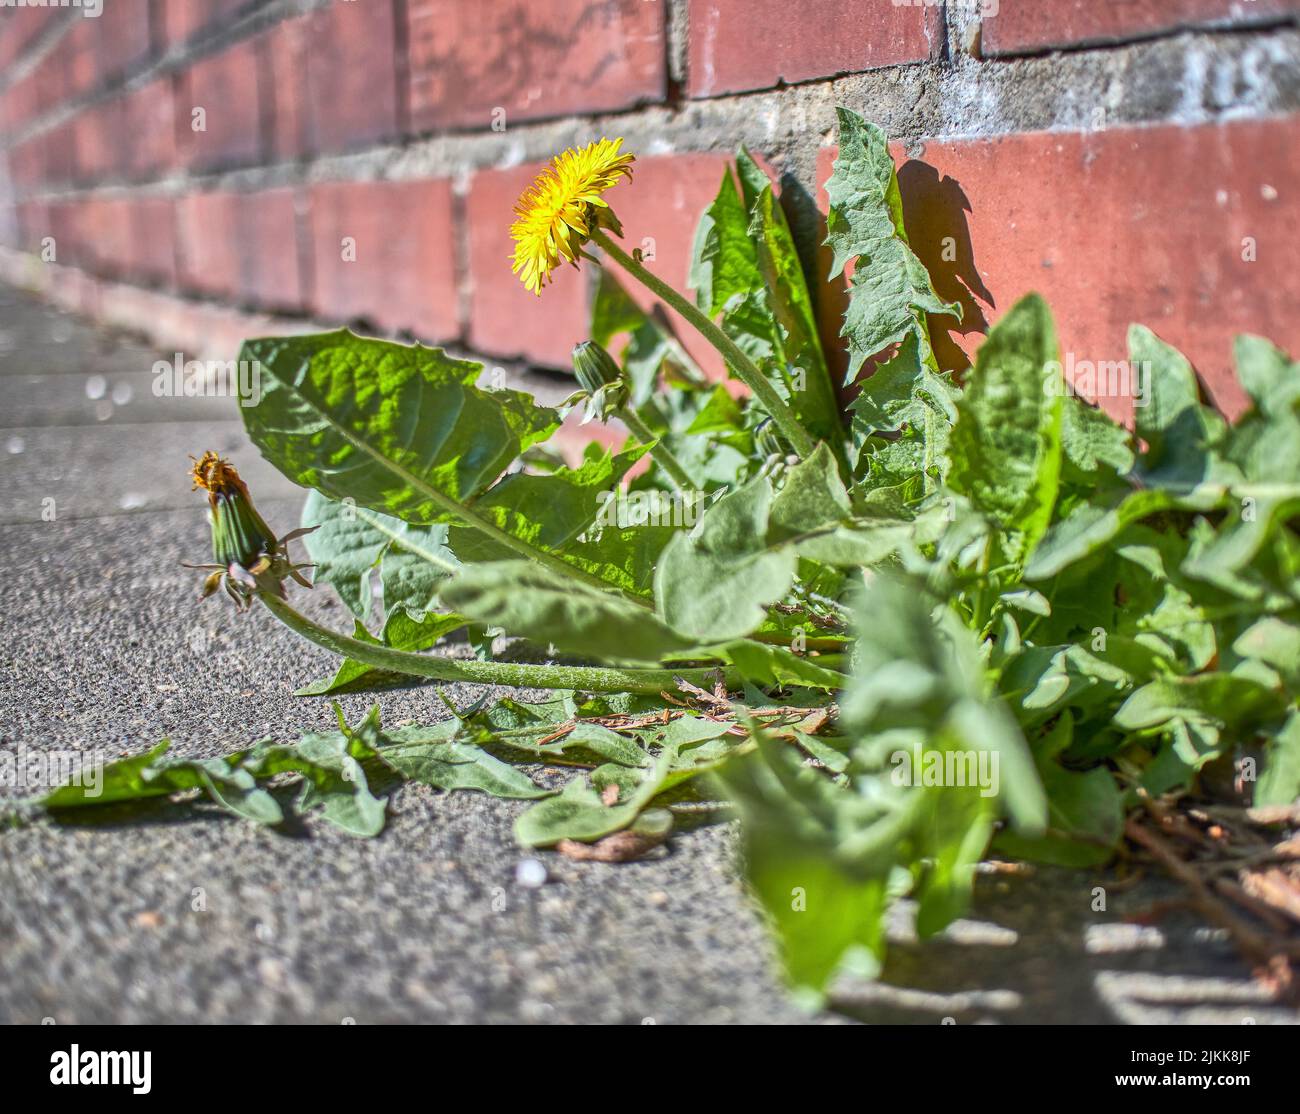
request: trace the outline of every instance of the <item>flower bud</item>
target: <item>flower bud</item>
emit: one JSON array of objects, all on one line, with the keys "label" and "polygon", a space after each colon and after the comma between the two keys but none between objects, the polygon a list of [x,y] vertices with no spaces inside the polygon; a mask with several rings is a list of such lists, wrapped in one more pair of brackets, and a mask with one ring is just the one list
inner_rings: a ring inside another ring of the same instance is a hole
[{"label": "flower bud", "polygon": [[586,399],[585,414],[582,425],[594,420],[606,421],[627,403],[630,393],[628,386],[617,363],[603,347],[591,340],[578,344],[573,351],[573,365],[581,390],[570,401]]},{"label": "flower bud", "polygon": [[602,388],[617,382],[623,377],[619,366],[606,349],[593,341],[584,341],[573,348],[573,364],[576,377],[583,390],[590,394],[594,394]]}]

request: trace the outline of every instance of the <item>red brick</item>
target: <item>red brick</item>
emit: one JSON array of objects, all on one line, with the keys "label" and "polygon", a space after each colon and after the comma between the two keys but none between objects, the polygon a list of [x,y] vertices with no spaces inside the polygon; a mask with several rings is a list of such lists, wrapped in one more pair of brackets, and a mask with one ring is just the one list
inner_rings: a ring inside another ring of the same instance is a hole
[{"label": "red brick", "polygon": [[240,277],[239,246],[236,241],[238,230],[239,194],[211,192],[185,196],[178,201],[176,211],[177,245],[180,262],[180,282],[185,288],[222,298],[231,299],[238,293]]},{"label": "red brick", "polygon": [[79,232],[74,253],[74,261],[102,275],[123,275],[128,270],[132,249],[131,201],[123,199],[91,198],[77,203],[76,220]]},{"label": "red brick", "polygon": [[[527,291],[511,271],[513,244],[509,236],[513,204],[541,167],[530,165],[506,171],[484,171],[472,179],[467,215],[471,293],[469,346],[503,358],[520,357],[551,366],[568,367],[573,345],[588,337],[587,283],[593,276],[562,267],[540,298]],[[716,194],[727,159],[716,155],[686,155],[640,159],[636,164],[634,181],[621,184],[607,196],[624,225],[626,247],[646,250],[648,267],[679,289],[685,289],[696,220]],[[677,321],[677,335],[708,371],[718,371],[718,362],[710,348],[690,329]],[[620,281],[641,304],[649,306],[654,299],[616,269]]]},{"label": "red brick", "polygon": [[[1125,360],[1129,323],[1145,324],[1191,359],[1218,403],[1233,412],[1245,402],[1230,367],[1233,336],[1243,332],[1262,334],[1293,353],[1300,350],[1300,320],[1294,312],[1300,289],[1290,248],[1294,234],[1291,202],[1300,194],[1300,118],[1189,127],[1163,126],[1077,134],[1032,133],[989,140],[931,142],[920,157],[900,166],[899,176],[910,239],[943,297],[963,303],[965,322],[954,327],[949,317],[932,319],[936,348],[945,367],[962,367],[977,349],[983,332],[1026,292],[1041,292],[1054,312],[1063,351],[1082,361]],[[1243,237],[1255,238],[1258,260],[1243,262]],[[956,260],[943,260],[944,237],[954,239]],[[822,151],[822,181],[829,174],[833,152]],[[1112,412],[1122,414],[1125,404],[1103,400]]]},{"label": "red brick", "polygon": [[177,159],[173,80],[167,76],[122,96],[122,126],[129,139],[120,152],[119,169],[128,179],[139,180],[159,176],[175,166]]},{"label": "red brick", "polygon": [[[426,181],[327,183],[313,186],[310,197],[310,219],[313,241],[313,310],[323,318],[344,322],[362,317],[389,331],[409,330],[422,339],[450,340],[458,334],[458,289],[455,271],[451,185],[443,179]],[[343,238],[349,238],[354,260],[344,260]]]},{"label": "red brick", "polygon": [[96,84],[101,84],[131,71],[148,58],[151,52],[150,0],[104,0],[100,17],[86,22],[94,24],[96,67]]},{"label": "red brick", "polygon": [[[255,45],[246,40],[218,54],[201,60],[188,70],[181,83],[177,103],[177,133],[184,161],[192,169],[200,171],[254,163],[262,156],[262,135],[258,91],[259,66]],[[193,125],[195,108],[204,108],[206,131],[195,131]]]},{"label": "red brick", "polygon": [[74,178],[80,182],[93,183],[114,176],[130,144],[130,135],[123,130],[121,99],[112,99],[87,107],[72,120],[74,143]]},{"label": "red brick", "polygon": [[26,192],[34,189],[41,184],[45,176],[44,142],[40,136],[28,140],[9,150],[7,154],[10,179],[20,192]]},{"label": "red brick", "polygon": [[476,4],[460,0],[408,0],[412,126],[418,131],[460,127],[491,127],[495,108],[505,109],[505,123],[567,114],[617,110],[665,98],[665,0],[483,0]]},{"label": "red brick", "polygon": [[1001,0],[997,13],[983,19],[982,45],[985,53],[995,55],[1026,53],[1047,49],[1135,39],[1184,28],[1212,25],[1241,26],[1265,21],[1300,10],[1297,0],[1121,0],[1036,0],[1032,2]]},{"label": "red brick", "polygon": [[130,247],[127,263],[127,269],[131,278],[161,283],[170,286],[175,284],[177,278],[176,257],[176,202],[170,198],[133,198],[130,213]]},{"label": "red brick", "polygon": [[[14,136],[40,112],[39,84],[39,73],[34,70],[5,90],[0,99],[0,128],[5,136]],[[18,9],[24,11],[31,9]]]},{"label": "red brick", "polygon": [[49,204],[47,212],[48,225],[46,234],[53,237],[56,257],[55,262],[68,263],[77,261],[85,253],[85,238],[82,230],[81,205],[65,202],[57,202]]},{"label": "red brick", "polygon": [[307,44],[307,93],[309,146],[318,153],[345,151],[395,137],[399,130],[397,114],[396,49],[392,4],[386,0],[371,0],[365,4],[353,0],[337,0],[305,18]]},{"label": "red brick", "polygon": [[39,104],[43,110],[62,103],[65,98],[72,95],[71,82],[71,68],[72,52],[70,34],[66,33],[44,57],[34,72],[37,84]]},{"label": "red brick", "polygon": [[84,95],[96,87],[99,76],[98,40],[97,25],[100,19],[76,18],[51,55],[42,62],[41,69],[45,70],[55,66],[66,67],[62,79],[62,94],[60,98]]},{"label": "red brick", "polygon": [[201,32],[232,16],[241,8],[248,6],[248,0],[164,0],[162,23],[162,34],[164,45],[170,47],[182,44],[195,37]]},{"label": "red brick", "polygon": [[773,87],[781,81],[791,83],[929,59],[943,43],[942,23],[936,5],[901,5],[885,0],[688,0],[689,28],[688,93],[694,98]]},{"label": "red brick", "polygon": [[298,259],[295,192],[285,187],[251,194],[203,193],[182,198],[177,205],[177,237],[183,284],[195,290],[238,303],[288,309],[302,308],[303,291]]},{"label": "red brick", "polygon": [[307,19],[295,18],[278,23],[259,38],[259,45],[265,61],[263,95],[266,116],[270,125],[270,144],[269,157],[276,161],[292,161],[308,154],[308,116],[306,100],[307,86],[308,34]]},{"label": "red brick", "polygon": [[18,246],[29,252],[40,253],[42,239],[50,234],[50,213],[48,204],[41,201],[22,202],[15,206],[18,229]]}]

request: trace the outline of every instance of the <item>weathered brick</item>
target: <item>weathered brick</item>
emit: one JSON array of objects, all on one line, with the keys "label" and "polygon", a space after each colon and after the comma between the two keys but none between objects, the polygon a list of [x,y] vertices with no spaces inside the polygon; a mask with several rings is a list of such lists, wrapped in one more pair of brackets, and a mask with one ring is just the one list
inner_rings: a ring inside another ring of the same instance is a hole
[{"label": "weathered brick", "polygon": [[43,132],[45,179],[47,183],[66,183],[71,181],[75,168],[76,144],[75,117]]},{"label": "weathered brick", "polygon": [[399,182],[343,182],[318,184],[311,189],[310,204],[314,272],[312,303],[315,312],[325,319],[344,322],[363,318],[388,331],[408,330],[422,339],[449,341],[459,333],[451,186],[445,179]]},{"label": "weathered brick", "polygon": [[27,251],[37,253],[41,251],[43,238],[50,235],[50,218],[49,205],[39,199],[20,203],[15,206],[18,234],[17,245]]},{"label": "weathered brick", "polygon": [[504,110],[506,123],[566,114],[616,110],[663,99],[666,89],[665,0],[482,0],[473,4],[457,0],[411,0],[408,4],[412,126],[418,131],[493,125],[496,110]]},{"label": "weathered brick", "polygon": [[150,0],[104,0],[100,17],[86,22],[94,24],[93,31],[95,42],[95,83],[99,85],[130,72],[148,58],[152,50],[150,23]]},{"label": "weathered brick", "polygon": [[[480,172],[473,178],[467,208],[471,284],[469,344],[475,349],[505,358],[522,357],[545,365],[568,367],[573,345],[588,337],[587,285],[592,276],[564,266],[539,298],[526,290],[510,270],[514,246],[509,234],[515,201],[541,168],[531,165],[508,170]],[[679,289],[685,289],[692,241],[698,216],[715,196],[727,159],[712,155],[681,155],[639,159],[633,182],[621,184],[607,196],[624,225],[626,247],[643,249],[648,267]],[[677,335],[708,371],[716,371],[719,365],[711,349],[688,328],[677,321]],[[615,274],[634,297],[648,307],[653,301],[650,295],[616,269]]]},{"label": "weathered brick", "polygon": [[689,0],[689,47],[687,85],[690,97],[701,97],[773,87],[782,81],[790,83],[926,60],[943,44],[942,22],[935,4],[900,5],[886,0]]},{"label": "weathered brick", "polygon": [[185,288],[222,298],[232,298],[238,293],[240,266],[236,237],[238,233],[238,194],[211,192],[188,195],[178,200],[176,212],[177,247],[180,265],[179,279]]},{"label": "weathered brick", "polygon": [[75,249],[75,258],[79,265],[86,267],[101,275],[120,276],[128,271],[132,248],[131,202],[125,199],[96,197],[79,202],[77,216],[78,234]]},{"label": "weathered brick", "polygon": [[[177,132],[184,162],[192,169],[201,171],[254,163],[260,159],[263,147],[258,90],[259,67],[255,45],[246,40],[218,54],[198,61],[183,75],[177,95]],[[206,130],[195,130],[196,109],[203,109],[202,121]]]},{"label": "weathered brick", "polygon": [[168,286],[174,285],[177,279],[176,256],[176,204],[173,199],[164,197],[132,199],[130,215],[130,249],[127,261],[127,270],[132,279],[161,283]]},{"label": "weathered brick", "polygon": [[74,142],[74,178],[80,182],[93,183],[116,174],[132,138],[123,129],[123,106],[120,99],[111,99],[90,106],[74,117],[72,123]]},{"label": "weathered brick", "polygon": [[302,308],[303,294],[297,244],[295,191],[285,188],[246,194],[217,192],[189,195],[177,203],[177,238],[182,284],[191,289],[238,303],[288,309]]},{"label": "weathered brick", "polygon": [[84,95],[95,88],[99,80],[99,39],[96,26],[98,19],[76,18],[49,58],[43,61],[41,67],[42,71],[55,67],[63,68],[60,100],[69,97]]},{"label": "weathered brick", "polygon": [[395,137],[399,130],[397,114],[396,46],[392,4],[387,1],[359,3],[350,0],[336,0],[306,17],[308,135],[310,148],[319,153],[344,151]]},{"label": "weathered brick", "polygon": [[1059,47],[1079,46],[1140,38],[1183,28],[1206,26],[1241,26],[1264,22],[1300,10],[1298,0],[1128,0],[1102,3],[1097,0],[1036,0],[1032,2],[1001,0],[995,13],[985,17],[982,24],[983,52],[993,55],[1028,53]]},{"label": "weathered brick", "polygon": [[[928,143],[923,154],[899,167],[908,233],[942,296],[964,305],[964,322],[933,318],[936,350],[946,367],[962,366],[977,349],[984,331],[1026,292],[1041,292],[1053,310],[1064,353],[1092,362],[1126,360],[1128,324],[1144,323],[1192,360],[1218,403],[1234,411],[1244,403],[1231,368],[1232,337],[1246,331],[1265,336],[1293,352],[1300,351],[1300,321],[1293,312],[1299,292],[1290,244],[1295,242],[1288,200],[1300,193],[1300,120],[1295,118],[1192,127],[1165,126],[1086,133],[1031,133],[994,139]],[[822,181],[830,173],[833,151],[822,151]],[[1102,399],[1116,415],[1128,410],[1124,400]],[[1244,261],[1253,241],[1258,260]]]},{"label": "weathered brick", "polygon": [[28,192],[38,187],[45,179],[45,145],[42,137],[36,136],[10,149],[7,153],[9,172],[12,183],[21,192]]},{"label": "weathered brick", "polygon": [[68,202],[56,202],[49,205],[47,211],[47,233],[54,241],[55,263],[73,263],[87,255],[81,217],[81,205]]},{"label": "weathered brick", "polygon": [[264,64],[262,89],[264,116],[269,125],[270,141],[268,156],[275,161],[292,161],[308,153],[307,67],[308,61],[308,30],[306,18],[293,18],[278,23],[259,37],[259,48],[263,53]]},{"label": "weathered brick", "polygon": [[173,78],[163,77],[121,97],[123,133],[129,138],[120,151],[119,170],[125,176],[136,181],[159,176],[175,166],[177,159]]},{"label": "weathered brick", "polygon": [[34,72],[38,91],[38,101],[42,109],[62,103],[64,99],[72,95],[71,82],[72,49],[70,35],[66,32],[53,48],[44,56]]},{"label": "weathered brick", "polygon": [[5,90],[0,97],[0,128],[5,136],[14,136],[39,114],[41,105],[39,91],[39,81],[38,72],[33,70]]}]

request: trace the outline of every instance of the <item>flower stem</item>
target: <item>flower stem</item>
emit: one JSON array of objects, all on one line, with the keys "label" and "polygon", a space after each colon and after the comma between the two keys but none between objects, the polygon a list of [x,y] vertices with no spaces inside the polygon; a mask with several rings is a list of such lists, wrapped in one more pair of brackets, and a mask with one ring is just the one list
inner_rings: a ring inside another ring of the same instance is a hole
[{"label": "flower stem", "polygon": [[739,347],[707,316],[688,300],[620,248],[601,228],[591,230],[591,240],[602,248],[614,261],[689,322],[720,352],[728,364],[759,400],[794,450],[802,458],[807,458],[814,451],[815,441],[761,371]]},{"label": "flower stem", "polygon": [[[266,590],[257,593],[270,612],[289,628],[315,644],[378,669],[446,681],[547,689],[573,689],[590,692],[626,692],[656,694],[663,690],[676,691],[678,677],[701,687],[712,687],[716,673],[714,668],[654,669],[632,669],[529,664],[502,662],[462,661],[434,655],[407,652],[364,642],[323,627],[300,613],[284,599]],[[728,688],[738,687],[741,679],[733,666],[722,670]]]},{"label": "flower stem", "polygon": [[668,474],[678,491],[682,493],[692,493],[698,490],[683,466],[677,458],[628,405],[619,409],[615,414],[634,436],[643,444],[654,444],[649,454]]}]

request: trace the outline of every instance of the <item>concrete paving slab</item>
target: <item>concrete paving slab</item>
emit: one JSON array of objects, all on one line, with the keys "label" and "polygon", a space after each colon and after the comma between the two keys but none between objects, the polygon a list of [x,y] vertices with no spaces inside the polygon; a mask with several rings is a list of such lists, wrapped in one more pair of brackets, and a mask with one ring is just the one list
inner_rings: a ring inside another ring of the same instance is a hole
[{"label": "concrete paving slab", "polygon": [[57,375],[33,375],[15,374],[4,381],[5,404],[0,413],[0,430],[33,427],[106,424],[139,424],[159,422],[209,422],[238,420],[237,406],[231,397],[215,393],[183,395],[158,393],[154,387],[171,390],[171,377],[158,377],[151,371],[124,374],[72,373]]},{"label": "concrete paving slab", "polygon": [[42,522],[48,519],[87,519],[107,514],[193,507],[196,500],[188,473],[189,457],[210,448],[234,459],[242,474],[262,499],[289,495],[300,490],[264,461],[250,443],[240,421],[111,423],[98,426],[21,427],[0,433],[0,523]]}]

